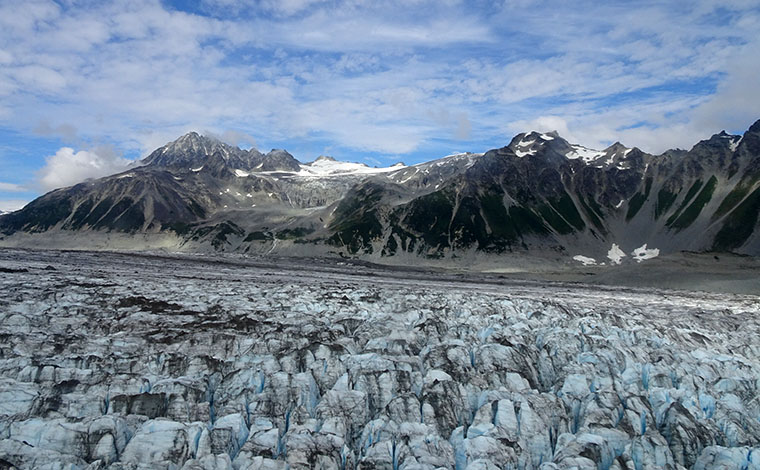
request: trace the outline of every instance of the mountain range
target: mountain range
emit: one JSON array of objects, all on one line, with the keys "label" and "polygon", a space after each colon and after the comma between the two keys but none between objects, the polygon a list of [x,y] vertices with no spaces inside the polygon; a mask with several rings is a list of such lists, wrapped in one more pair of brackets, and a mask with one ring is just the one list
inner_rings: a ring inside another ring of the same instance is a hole
[{"label": "mountain range", "polygon": [[670,150],[657,156],[616,143],[601,151],[568,142],[556,133],[527,132],[516,135],[507,146],[482,153],[456,154],[412,166],[396,165],[382,169],[323,157],[305,164],[283,149],[264,154],[255,149],[244,150],[192,132],[160,148],[124,172],[46,193],[17,212],[0,215],[0,246],[101,247],[145,249],[159,246],[177,250],[357,256],[374,258],[405,256],[454,259],[469,254],[489,256],[516,252],[561,258],[577,256],[592,263],[607,256],[615,263],[626,253],[702,251],[760,255],[760,120],[740,136],[722,132],[698,143],[689,150]]}]

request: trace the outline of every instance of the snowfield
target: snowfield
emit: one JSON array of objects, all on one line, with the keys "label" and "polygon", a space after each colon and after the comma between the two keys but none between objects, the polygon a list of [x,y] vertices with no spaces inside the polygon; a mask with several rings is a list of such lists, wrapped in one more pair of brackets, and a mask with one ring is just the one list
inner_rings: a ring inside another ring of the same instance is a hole
[{"label": "snowfield", "polygon": [[760,344],[757,296],[601,287],[398,271],[332,261],[289,260],[259,261],[101,253],[0,250],[0,468],[95,469],[542,469],[760,469]]}]

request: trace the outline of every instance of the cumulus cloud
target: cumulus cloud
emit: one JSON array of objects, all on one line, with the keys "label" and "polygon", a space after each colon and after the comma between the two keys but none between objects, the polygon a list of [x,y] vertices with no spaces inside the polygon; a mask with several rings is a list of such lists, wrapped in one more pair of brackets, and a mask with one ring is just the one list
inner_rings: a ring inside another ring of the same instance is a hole
[{"label": "cumulus cloud", "polygon": [[42,189],[49,190],[73,185],[91,178],[96,178],[116,173],[125,170],[132,161],[118,157],[111,152],[105,151],[99,154],[91,151],[84,150],[76,151],[69,147],[62,147],[54,155],[47,157],[45,166],[39,172],[39,183]]},{"label": "cumulus cloud", "polygon": [[[144,155],[189,130],[215,130],[222,141],[251,146],[326,147],[396,154],[459,146],[466,139],[479,151],[484,142],[541,126],[587,146],[602,146],[616,140],[657,152],[669,146],[687,146],[724,127],[737,132],[750,123],[760,107],[756,76],[760,7],[752,1],[632,4],[621,0],[592,4],[559,2],[504,2],[316,0],[262,1],[246,5],[228,0],[204,0],[197,11],[188,3],[182,9],[154,0],[91,3],[85,8],[74,3],[33,0],[0,4],[0,128],[63,139],[62,144],[88,149],[91,142],[108,141],[127,153]],[[113,160],[90,150],[79,150],[97,154],[103,161],[84,164],[83,177],[99,176],[97,168],[113,168]],[[53,177],[48,164],[40,173],[49,187]]]}]

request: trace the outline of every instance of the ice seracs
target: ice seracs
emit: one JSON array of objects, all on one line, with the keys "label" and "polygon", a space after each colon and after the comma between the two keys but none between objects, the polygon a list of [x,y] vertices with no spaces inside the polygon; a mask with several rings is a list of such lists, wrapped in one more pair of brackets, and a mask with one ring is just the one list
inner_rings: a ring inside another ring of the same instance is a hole
[{"label": "ice seracs", "polygon": [[[95,470],[201,469],[458,469],[757,470],[760,445],[757,380],[760,368],[756,352],[760,305],[748,296],[636,289],[593,288],[571,284],[524,283],[513,286],[473,279],[398,278],[400,273],[360,267],[279,263],[261,266],[235,260],[77,252],[1,252],[0,265],[15,270],[0,277],[0,333],[4,343],[0,366],[0,462],[4,467]],[[53,263],[56,271],[39,269]]]}]

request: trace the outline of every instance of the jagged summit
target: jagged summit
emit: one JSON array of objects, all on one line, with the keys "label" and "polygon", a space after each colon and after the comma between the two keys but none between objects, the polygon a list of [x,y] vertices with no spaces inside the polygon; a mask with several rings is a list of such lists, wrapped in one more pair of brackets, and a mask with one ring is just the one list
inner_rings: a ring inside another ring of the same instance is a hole
[{"label": "jagged summit", "polygon": [[282,149],[272,149],[270,152],[257,158],[252,164],[255,169],[261,171],[299,171],[301,167],[300,162],[286,150]]},{"label": "jagged summit", "polygon": [[741,137],[721,132],[685,151],[672,151],[656,156],[617,142],[600,151],[569,142],[556,132],[527,132],[516,135],[507,146],[480,154],[461,153],[414,165],[378,168],[323,156],[305,165],[284,149],[274,149],[265,155],[254,149],[247,151],[192,132],[164,145],[127,172],[50,192],[20,210],[0,217],[0,239],[40,232],[87,231],[87,237],[112,231],[134,235],[175,233],[182,249],[209,245],[218,250],[260,250],[287,249],[282,240],[295,240],[300,254],[320,249],[354,255],[392,256],[400,252],[426,257],[452,257],[461,251],[499,253],[519,250],[600,257],[614,244],[626,252],[657,249],[664,253],[686,250],[710,250],[760,254],[760,120]]},{"label": "jagged summit", "polygon": [[179,168],[194,168],[205,165],[225,164],[238,168],[246,169],[251,168],[252,161],[262,155],[255,149],[245,151],[233,146],[226,144],[215,138],[200,135],[196,132],[190,132],[156,150],[141,162],[145,166]]},{"label": "jagged summit", "polygon": [[620,166],[622,160],[624,160],[633,149],[624,146],[620,142],[616,142],[603,150],[592,149],[579,144],[570,143],[559,135],[558,131],[544,132],[532,131],[516,135],[507,147],[519,158],[536,156],[557,163],[561,163],[566,160],[578,160],[588,165],[599,167],[615,165]]},{"label": "jagged summit", "polygon": [[156,150],[141,162],[143,166],[171,168],[175,170],[184,170],[199,171],[198,168],[221,170],[221,169],[247,171],[296,171],[300,170],[300,164],[290,153],[282,149],[274,149],[265,155],[254,148],[243,150],[238,147],[227,144],[213,137],[203,136],[194,131],[186,134]]},{"label": "jagged summit", "polygon": [[603,150],[606,152],[618,152],[627,150],[630,149],[618,141],[615,142],[608,147]]},{"label": "jagged summit", "polygon": [[563,149],[569,145],[565,140],[561,138],[557,132],[553,131],[549,133],[542,133],[534,131],[517,134],[506,147],[511,150],[516,156],[520,158],[537,155],[545,155],[547,150],[555,150],[555,153],[561,153],[556,151],[557,147]]}]

